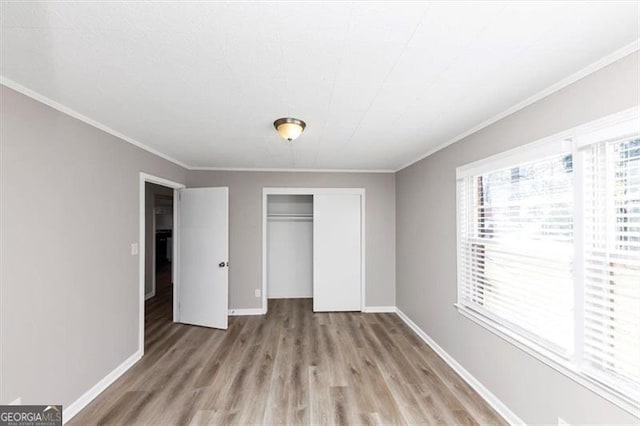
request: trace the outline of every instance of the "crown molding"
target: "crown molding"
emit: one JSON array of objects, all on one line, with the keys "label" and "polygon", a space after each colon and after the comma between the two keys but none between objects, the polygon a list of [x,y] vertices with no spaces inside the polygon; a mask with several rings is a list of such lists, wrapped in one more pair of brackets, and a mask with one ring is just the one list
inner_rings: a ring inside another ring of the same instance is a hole
[{"label": "crown molding", "polygon": [[109,134],[146,151],[191,171],[232,171],[255,172],[294,172],[317,173],[395,173],[395,170],[330,169],[306,169],[284,168],[245,168],[223,167],[193,167],[153,148],[139,141],[113,129],[106,125],[82,114],[77,111],[47,97],[4,76],[0,75],[0,84],[5,86],[35,100]]},{"label": "crown molding", "polygon": [[46,105],[85,123],[133,145],[182,167],[186,169],[190,169],[190,167],[184,163],[145,144],[140,142],[135,139],[121,133],[102,123],[88,117],[71,108],[68,107],[18,83],[0,74],[0,84],[1,84],[22,94]]},{"label": "crown molding", "polygon": [[191,166],[111,128],[39,93],[20,84],[0,74],[0,84],[12,89],[68,115],[133,145],[182,167],[188,170],[199,171],[231,171],[254,172],[293,172],[316,173],[396,173],[459,141],[536,102],[615,62],[632,53],[640,50],[640,38],[595,62],[498,114],[443,143],[438,145],[416,158],[396,169],[376,169],[372,170],[354,169],[306,169],[284,168],[245,168],[223,167],[197,167]]},{"label": "crown molding", "polygon": [[592,63],[586,67],[548,87],[532,96],[514,105],[502,112],[443,143],[436,146],[417,158],[403,165],[394,172],[398,172],[463,139],[532,104],[550,95],[607,66],[639,50],[640,50],[640,38],[633,42]]},{"label": "crown molding", "polygon": [[226,171],[249,172],[287,172],[310,173],[395,173],[395,170],[389,169],[374,169],[370,170],[362,169],[313,169],[291,168],[240,168],[218,167],[192,167],[188,170],[197,171]]}]

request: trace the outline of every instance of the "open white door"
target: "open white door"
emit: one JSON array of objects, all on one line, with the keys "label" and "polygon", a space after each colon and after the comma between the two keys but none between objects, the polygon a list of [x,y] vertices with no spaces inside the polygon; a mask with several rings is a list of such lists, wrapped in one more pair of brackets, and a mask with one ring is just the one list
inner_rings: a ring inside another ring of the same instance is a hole
[{"label": "open white door", "polygon": [[228,321],[228,187],[218,188],[192,188],[180,190],[179,213],[180,228],[179,243],[179,322],[202,326],[227,329]]},{"label": "open white door", "polygon": [[313,220],[313,254],[314,258],[313,287],[313,308],[315,312],[330,311],[358,311],[362,309],[361,300],[361,196],[357,194],[315,194],[313,202],[314,207]]}]

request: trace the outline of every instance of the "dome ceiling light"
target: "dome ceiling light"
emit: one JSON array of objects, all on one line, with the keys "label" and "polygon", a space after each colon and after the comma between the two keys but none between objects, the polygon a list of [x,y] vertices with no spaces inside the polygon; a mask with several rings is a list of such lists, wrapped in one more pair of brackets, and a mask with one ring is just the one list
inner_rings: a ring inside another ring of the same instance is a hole
[{"label": "dome ceiling light", "polygon": [[279,118],[274,122],[274,126],[277,131],[280,135],[282,137],[290,142],[296,139],[304,130],[306,126],[305,122],[299,119],[287,117],[288,118]]}]

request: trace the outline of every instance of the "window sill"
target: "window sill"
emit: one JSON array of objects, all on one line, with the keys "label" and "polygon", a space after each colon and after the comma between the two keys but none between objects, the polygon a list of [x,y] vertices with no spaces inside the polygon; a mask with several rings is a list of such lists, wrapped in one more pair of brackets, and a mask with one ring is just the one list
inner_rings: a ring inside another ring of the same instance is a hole
[{"label": "window sill", "polygon": [[524,339],[508,329],[492,321],[461,305],[456,303],[454,305],[460,314],[522,350],[536,359],[556,370],[610,402],[623,409],[638,418],[640,418],[640,407],[639,403],[614,391],[601,383],[575,370],[572,365],[560,357]]}]

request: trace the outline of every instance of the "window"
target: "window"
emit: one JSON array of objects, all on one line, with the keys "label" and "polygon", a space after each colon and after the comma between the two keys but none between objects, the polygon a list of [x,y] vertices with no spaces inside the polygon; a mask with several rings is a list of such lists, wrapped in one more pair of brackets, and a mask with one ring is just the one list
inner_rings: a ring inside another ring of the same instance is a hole
[{"label": "window", "polygon": [[637,415],[640,395],[640,141],[637,109],[633,109],[503,154],[458,168],[457,172],[458,254],[458,308],[460,312],[509,340]]},{"label": "window", "polygon": [[640,137],[631,137],[594,144],[588,148],[585,161],[584,228],[584,317],[583,359],[585,371],[594,377],[638,398],[638,389],[640,374]]}]

